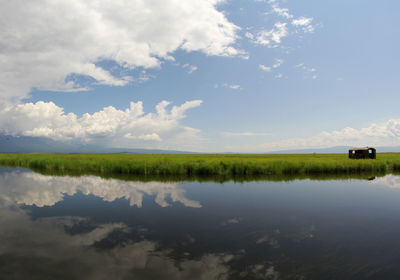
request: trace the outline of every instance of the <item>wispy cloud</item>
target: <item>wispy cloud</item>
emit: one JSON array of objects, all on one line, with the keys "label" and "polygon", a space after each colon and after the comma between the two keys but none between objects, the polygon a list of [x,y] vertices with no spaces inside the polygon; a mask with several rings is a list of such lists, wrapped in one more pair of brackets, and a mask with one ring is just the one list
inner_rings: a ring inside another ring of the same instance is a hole
[{"label": "wispy cloud", "polygon": [[233,225],[233,224],[237,224],[242,220],[239,218],[232,218],[230,219],[229,219],[221,223],[222,226]]},{"label": "wispy cloud", "polygon": [[146,82],[155,77],[154,75],[149,74],[149,73],[145,71],[147,70],[142,70],[137,78],[134,79],[135,82]]},{"label": "wispy cloud", "polygon": [[268,136],[272,135],[270,133],[258,132],[222,132],[221,135],[227,137],[247,137],[264,136]]},{"label": "wispy cloud", "polygon": [[282,17],[283,17],[287,19],[293,18],[293,15],[289,13],[289,9],[287,8],[280,8],[277,4],[273,4],[272,7],[272,11]]},{"label": "wispy cloud", "polygon": [[197,70],[198,70],[198,67],[194,65],[187,64],[183,64],[185,65],[182,65],[182,68],[186,69],[187,73],[191,74]]},{"label": "wispy cloud", "polygon": [[271,67],[260,64],[259,66],[259,70],[260,69],[266,72],[269,72],[273,69]]},{"label": "wispy cloud", "polygon": [[277,15],[286,19],[290,19],[293,18],[293,15],[290,13],[288,8],[281,8],[278,3],[277,1],[266,1],[270,4],[271,8],[271,12],[266,14],[270,14],[272,13],[277,14]]},{"label": "wispy cloud", "polygon": [[302,31],[306,33],[311,33],[315,31],[315,27],[311,24],[313,19],[314,18],[300,17],[299,18],[292,20],[291,24],[297,27],[301,28]]},{"label": "wispy cloud", "polygon": [[271,66],[274,68],[277,68],[281,66],[284,62],[284,60],[282,59],[275,59],[275,63]]},{"label": "wispy cloud", "polygon": [[273,28],[269,30],[262,30],[255,35],[254,38],[253,42],[257,44],[266,46],[269,48],[275,48],[279,46],[283,38],[289,35],[289,33],[287,27],[287,23],[286,23],[279,22],[275,23]]},{"label": "wispy cloud", "polygon": [[315,68],[311,67],[309,67],[303,63],[298,63],[300,64],[295,65],[295,69],[296,68],[302,69],[305,74],[305,78],[317,79],[318,78],[317,71]]},{"label": "wispy cloud", "polygon": [[280,67],[284,62],[284,60],[282,59],[275,59],[275,61],[271,66],[267,66],[262,64],[259,65],[259,69],[261,69],[261,70],[266,72],[270,72],[274,69],[276,69]]},{"label": "wispy cloud", "polygon": [[252,33],[248,32],[245,33],[245,37],[246,37],[252,40],[254,39],[254,35]]},{"label": "wispy cloud", "polygon": [[309,17],[302,16],[295,18],[293,14],[286,8],[280,7],[277,1],[261,1],[269,3],[272,11],[265,13],[266,16],[275,15],[279,17],[274,24],[272,28],[268,29],[262,28],[260,31],[251,33],[246,31],[245,37],[249,39],[256,44],[265,46],[269,48],[276,48],[280,46],[284,38],[289,36],[293,34],[301,33],[311,33],[315,31],[315,26],[312,24],[313,18]]},{"label": "wispy cloud", "polygon": [[233,84],[231,85],[227,83],[224,83],[221,85],[225,88],[227,88],[235,90],[243,90],[243,89],[240,85],[236,84]]},{"label": "wispy cloud", "polygon": [[132,133],[128,133],[123,136],[125,138],[131,139],[135,139],[149,141],[161,141],[161,140],[160,136],[156,133],[145,134],[137,135],[133,135]]}]

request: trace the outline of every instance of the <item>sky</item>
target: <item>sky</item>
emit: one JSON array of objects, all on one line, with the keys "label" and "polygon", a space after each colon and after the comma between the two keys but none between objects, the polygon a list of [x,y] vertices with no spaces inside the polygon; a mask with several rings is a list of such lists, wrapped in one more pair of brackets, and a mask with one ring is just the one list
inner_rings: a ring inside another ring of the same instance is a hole
[{"label": "sky", "polygon": [[280,150],[342,146],[400,146],[400,81],[399,77],[400,45],[399,1],[335,0],[194,0],[186,1],[164,0],[72,0],[68,1],[54,0],[10,1],[0,0],[0,135],[44,137],[59,141],[101,145],[109,147],[164,149],[212,153],[229,152],[261,153]]}]

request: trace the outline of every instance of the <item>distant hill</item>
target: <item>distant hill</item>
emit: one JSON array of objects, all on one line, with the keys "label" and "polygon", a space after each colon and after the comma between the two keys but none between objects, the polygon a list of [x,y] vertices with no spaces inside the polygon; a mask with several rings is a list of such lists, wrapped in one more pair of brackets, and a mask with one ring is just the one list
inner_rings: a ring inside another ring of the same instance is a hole
[{"label": "distant hill", "polygon": [[149,149],[116,148],[110,148],[87,144],[82,144],[63,142],[40,137],[30,137],[22,136],[16,137],[12,136],[0,135],[0,153],[121,153],[144,154],[189,154],[193,152],[169,150]]},{"label": "distant hill", "polygon": [[[12,136],[0,135],[0,153],[120,153],[143,154],[196,154],[193,152],[170,150],[148,149],[116,148],[103,147],[89,144],[82,144],[57,141],[46,138],[36,137],[28,137],[24,136],[16,137]],[[267,154],[299,154],[322,153],[346,153],[351,146],[337,146],[335,147],[317,149],[299,149],[275,151],[266,153]],[[377,153],[382,152],[400,152],[400,146],[396,147],[374,147],[377,149]],[[232,153],[225,153],[228,154],[234,154]]]}]

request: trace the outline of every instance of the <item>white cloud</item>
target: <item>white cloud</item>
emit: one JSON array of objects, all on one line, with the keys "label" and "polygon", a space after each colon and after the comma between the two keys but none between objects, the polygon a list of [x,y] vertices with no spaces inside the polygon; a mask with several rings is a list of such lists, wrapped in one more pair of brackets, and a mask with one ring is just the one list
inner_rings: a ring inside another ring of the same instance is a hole
[{"label": "white cloud", "polygon": [[[48,0],[12,1],[0,0],[0,16],[1,20],[0,31],[0,97],[4,99],[23,98],[33,88],[56,91],[70,91],[87,90],[88,88],[75,81],[65,81],[70,74],[82,75],[95,80],[95,84],[122,86],[132,81],[131,75],[121,73],[138,67],[149,68],[159,68],[163,60],[173,60],[172,53],[179,49],[189,52],[200,51],[207,55],[230,56],[240,56],[244,53],[234,47],[239,27],[228,21],[223,12],[217,10],[217,6],[222,0],[196,0],[190,1],[156,0],[152,1],[130,0],[109,1],[103,0],[90,0],[52,1]],[[114,61],[120,70],[112,73],[97,63],[105,60]]]},{"label": "white cloud", "polygon": [[221,135],[228,137],[245,137],[262,136],[266,136],[271,135],[270,133],[266,133],[250,132],[222,132]]},{"label": "white cloud", "polygon": [[289,35],[289,33],[287,27],[287,23],[278,22],[276,23],[275,23],[273,28],[269,30],[263,30],[257,33],[254,40],[255,43],[266,46],[270,48],[274,48],[278,47],[281,42],[282,38],[283,38]]},{"label": "white cloud", "polygon": [[142,70],[139,75],[139,76],[134,78],[132,81],[137,82],[145,82],[155,77],[153,75],[149,74],[144,70]]},{"label": "white cloud", "polygon": [[299,18],[292,20],[292,24],[296,26],[305,26],[311,24],[312,20],[313,20],[312,18],[300,17]]},{"label": "white cloud", "polygon": [[222,86],[226,88],[227,88],[235,90],[243,90],[243,89],[240,85],[234,84],[235,85],[230,85],[226,83],[225,82]]},{"label": "white cloud", "polygon": [[260,64],[259,66],[259,70],[260,69],[266,72],[269,72],[273,69],[271,67]]},{"label": "white cloud", "polygon": [[303,70],[305,74],[305,78],[317,79],[318,77],[318,75],[316,73],[317,70],[314,68],[306,66],[304,63],[300,63],[296,65],[295,64],[295,68],[298,68]]},{"label": "white cloud", "polygon": [[236,90],[242,89],[240,85],[230,85],[229,88]]},{"label": "white cloud", "polygon": [[287,19],[293,18],[293,15],[289,13],[289,9],[287,8],[281,8],[276,4],[272,4],[272,12],[276,13],[277,14],[282,17],[286,18]]},{"label": "white cloud", "polygon": [[283,78],[283,74],[281,73],[279,73],[275,75],[275,78],[279,79]]},{"label": "white cloud", "polygon": [[246,37],[252,40],[254,39],[254,35],[252,33],[248,32],[245,33],[245,37]]},{"label": "white cloud", "polygon": [[[266,72],[270,72],[273,69],[279,68],[284,62],[284,60],[282,59],[275,59],[275,63],[271,66],[262,65],[262,64],[259,65],[259,69],[260,69]],[[277,74],[278,77],[281,74]]]},{"label": "white cloud", "polygon": [[72,113],[66,114],[63,109],[51,102],[43,102],[9,105],[0,111],[0,133],[7,135],[20,136],[46,137],[56,140],[62,140],[79,139],[86,142],[117,144],[125,139],[128,148],[136,140],[161,142],[162,146],[177,144],[183,142],[199,140],[198,130],[184,126],[179,122],[186,117],[186,111],[199,106],[202,102],[200,99],[186,102],[179,106],[174,106],[169,109],[170,102],[162,101],[156,107],[154,112],[144,114],[142,102],[131,102],[129,108],[122,110],[109,106],[100,111],[91,114],[87,113],[80,117]]},{"label": "white cloud", "polygon": [[328,132],[323,132],[315,136],[304,138],[292,138],[284,140],[249,146],[227,147],[230,150],[235,150],[259,152],[275,151],[279,150],[292,149],[315,148],[322,148],[336,146],[398,146],[400,142],[400,119],[391,119],[382,123],[373,123],[367,127],[359,129],[348,127],[342,128],[344,129]]},{"label": "white cloud", "polygon": [[312,24],[313,18],[307,17],[302,16],[294,19],[294,15],[290,13],[288,8],[284,8],[280,7],[277,1],[268,1],[258,0],[261,2],[267,2],[271,7],[271,11],[264,14],[269,17],[272,15],[278,15],[279,19],[275,16],[276,21],[274,25],[271,29],[263,29],[258,32],[252,33],[246,32],[245,36],[253,42],[253,43],[265,46],[269,48],[276,48],[280,46],[282,42],[282,39],[291,35],[303,32],[304,33],[311,33],[315,31],[315,26]]},{"label": "white cloud", "polygon": [[291,24],[297,27],[301,28],[302,31],[306,33],[311,33],[315,31],[315,28],[311,23],[313,19],[314,18],[300,17],[299,18],[292,20]]},{"label": "white cloud", "polygon": [[132,139],[148,140],[157,141],[161,141],[161,139],[159,135],[155,133],[139,135],[133,135],[130,133],[128,133],[124,135],[125,138]]},{"label": "white cloud", "polygon": [[274,68],[277,68],[281,66],[283,64],[284,60],[282,59],[275,59],[275,63],[271,66]]},{"label": "white cloud", "polygon": [[171,61],[174,62],[175,60],[176,59],[172,56],[166,56],[163,58],[167,61]]},{"label": "white cloud", "polygon": [[191,74],[191,73],[195,72],[198,68],[198,67],[194,65],[185,64],[181,66],[183,67],[182,68],[186,69],[187,73]]}]

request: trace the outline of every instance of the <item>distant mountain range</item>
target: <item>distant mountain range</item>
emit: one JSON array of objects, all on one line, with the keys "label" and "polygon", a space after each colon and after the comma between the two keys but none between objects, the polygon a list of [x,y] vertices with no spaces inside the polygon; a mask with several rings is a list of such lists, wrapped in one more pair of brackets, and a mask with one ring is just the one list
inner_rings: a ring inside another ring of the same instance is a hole
[{"label": "distant mountain range", "polygon": [[[194,154],[194,152],[171,150],[147,149],[117,148],[113,148],[98,146],[90,144],[82,144],[57,141],[46,138],[21,136],[17,137],[12,136],[0,135],[0,153],[121,153],[144,154]],[[295,154],[325,153],[346,153],[351,146],[338,146],[334,147],[315,149],[302,149],[284,150],[265,153],[266,154],[290,154],[297,153]],[[377,153],[382,152],[400,152],[400,146],[396,147],[374,147],[377,149]]]},{"label": "distant mountain range", "polygon": [[19,137],[0,135],[0,153],[121,153],[144,154],[191,154],[191,152],[170,150],[148,149],[117,148],[104,147],[88,144],[81,144],[64,142],[52,140],[47,138],[19,136]]}]

